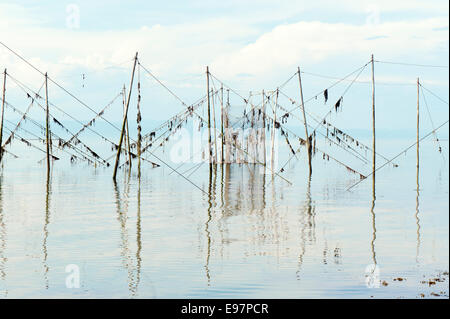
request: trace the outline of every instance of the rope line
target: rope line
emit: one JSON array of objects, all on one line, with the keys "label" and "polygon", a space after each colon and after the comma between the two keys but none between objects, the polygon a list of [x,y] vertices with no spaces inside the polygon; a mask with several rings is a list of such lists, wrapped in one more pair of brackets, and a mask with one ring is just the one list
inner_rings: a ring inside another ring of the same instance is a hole
[{"label": "rope line", "polygon": [[449,66],[445,65],[432,65],[424,64],[408,63],[400,62],[386,61],[374,60],[374,62],[376,62],[386,64],[391,64],[407,66],[425,67],[436,68],[449,68]]},{"label": "rope line", "polygon": [[435,129],[428,133],[417,141],[403,150],[395,156],[390,160],[377,168],[369,174],[359,181],[348,188],[347,187],[347,191],[348,191],[356,186],[364,180],[375,173],[376,172],[381,169],[407,151],[414,146],[419,142],[419,143],[423,140],[429,136],[433,134],[449,122],[449,120],[446,120],[445,122],[440,125]]},{"label": "rope line", "polygon": [[425,87],[420,83],[419,84],[420,86],[427,91],[432,95],[438,99],[442,102],[448,105],[449,105],[449,102],[446,101],[440,97],[436,94],[434,93],[430,90]]}]

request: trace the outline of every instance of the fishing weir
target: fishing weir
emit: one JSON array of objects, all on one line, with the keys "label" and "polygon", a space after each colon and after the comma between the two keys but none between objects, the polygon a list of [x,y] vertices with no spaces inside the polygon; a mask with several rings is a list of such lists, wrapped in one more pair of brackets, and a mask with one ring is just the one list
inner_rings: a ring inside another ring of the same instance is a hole
[{"label": "fishing weir", "polygon": [[[379,62],[372,55],[369,61],[305,100],[302,82],[303,71],[299,68],[283,83],[274,89],[249,92],[248,97],[227,85],[206,67],[205,78],[205,94],[192,104],[187,104],[144,65],[136,53],[134,57],[129,86],[123,88],[99,111],[88,105],[78,96],[72,93],[44,71],[39,69],[15,51],[1,43],[12,54],[42,76],[42,84],[36,92],[5,68],[3,73],[1,107],[0,150],[0,160],[3,166],[6,158],[20,159],[21,154],[15,154],[11,148],[14,143],[20,143],[41,153],[49,177],[52,165],[57,165],[59,160],[68,160],[74,164],[84,162],[95,167],[104,167],[111,170],[112,180],[116,181],[119,168],[130,172],[135,169],[139,178],[143,169],[165,167],[200,190],[205,191],[188,178],[205,163],[209,165],[210,176],[218,165],[240,164],[244,166],[259,165],[265,173],[291,183],[284,173],[288,164],[299,159],[299,154],[305,154],[305,166],[310,177],[313,173],[313,158],[334,162],[356,176],[358,180],[351,188],[372,175],[375,183],[375,172],[387,165],[399,166],[395,161],[400,154],[415,146],[417,150],[417,177],[419,173],[419,143],[432,134],[441,153],[437,131],[447,124],[448,120],[420,136],[420,98],[426,94],[440,98],[417,79],[417,125],[416,141],[391,159],[376,151],[376,96],[375,65]],[[371,104],[372,142],[369,146],[359,138],[346,132],[345,128],[337,127],[330,119],[331,113],[340,116],[345,110],[345,97],[366,69],[370,69],[372,93]],[[141,73],[151,77],[182,105],[182,110],[156,127],[148,128],[142,126],[143,110]],[[170,143],[171,139],[188,125],[197,129],[207,131],[207,141],[194,156],[200,156],[202,160],[187,171],[181,172],[183,163],[175,167],[156,154],[157,150]],[[52,93],[49,89],[49,83],[61,90],[79,105],[82,110],[93,114],[89,121],[83,122],[52,101]],[[8,85],[10,81],[21,90],[28,104],[19,106],[8,98]],[[105,117],[115,103],[121,103],[124,109],[120,127]],[[321,99],[329,111],[320,117],[306,108],[307,103]],[[106,154],[86,141],[87,134],[97,135],[111,151]],[[93,126],[100,121],[106,122],[118,135],[116,139],[108,137]],[[294,81],[298,83],[298,99],[285,93],[284,86]],[[78,124],[78,129],[69,128],[60,117],[60,113]],[[285,163],[277,164],[277,153],[282,151],[289,155]],[[324,150],[319,142],[342,152],[346,157],[339,156],[328,149]],[[30,117],[30,111],[35,108],[42,110],[42,118]],[[336,93],[335,85],[348,82],[344,90]],[[15,122],[7,118],[11,111],[20,117]],[[130,108],[135,108],[136,118],[131,120],[129,113]],[[129,124],[135,120],[136,132],[131,132]],[[302,128],[301,132],[294,131],[291,126],[297,124]],[[350,158],[362,165],[357,167],[350,163]],[[134,89],[137,93],[137,100],[131,99]],[[37,135],[30,127],[42,133]],[[336,98],[330,99],[331,91]]]}]

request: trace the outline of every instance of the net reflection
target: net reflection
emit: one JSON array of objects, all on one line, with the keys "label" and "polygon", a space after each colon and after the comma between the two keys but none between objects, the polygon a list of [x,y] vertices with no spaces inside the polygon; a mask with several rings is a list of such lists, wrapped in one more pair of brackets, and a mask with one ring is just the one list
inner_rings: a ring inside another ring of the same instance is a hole
[{"label": "net reflection", "polygon": [[376,230],[376,225],[375,204],[376,199],[375,178],[375,171],[372,176],[372,202],[370,211],[372,220],[372,237],[371,244],[372,260],[374,265],[377,265],[376,252],[375,248],[376,234],[377,228]]},{"label": "net reflection", "polygon": [[43,237],[42,250],[43,258],[42,265],[43,263],[44,272],[43,276],[44,276],[45,289],[49,289],[49,283],[48,274],[50,269],[48,265],[48,249],[47,245],[49,234],[48,228],[49,226],[51,214],[50,209],[50,202],[52,190],[51,188],[52,182],[52,175],[49,170],[47,174],[46,185],[45,208],[45,216],[43,230]]},{"label": "net reflection", "polygon": [[[222,261],[231,257],[262,256],[274,257],[280,264],[280,258],[289,257],[297,258],[298,264],[296,273],[299,278],[302,262],[308,246],[316,244],[315,226],[315,205],[311,195],[311,179],[308,179],[304,192],[298,195],[301,203],[294,207],[282,205],[284,194],[282,180],[275,178],[271,180],[271,174],[266,175],[259,164],[222,164],[213,166],[210,172],[208,188],[209,196],[206,221],[203,230],[205,238],[204,265],[207,285],[210,285],[213,280],[212,260],[220,259]],[[220,183],[215,182],[219,177]]]},{"label": "net reflection", "polygon": [[140,182],[139,180],[137,191],[136,242],[136,250],[135,255],[130,247],[130,240],[129,229],[133,226],[126,224],[129,218],[128,214],[129,210],[130,196],[130,184],[128,179],[125,183],[123,193],[123,198],[121,198],[119,187],[117,183],[114,183],[114,188],[116,207],[117,217],[120,227],[120,237],[121,241],[120,244],[121,250],[122,264],[127,273],[127,283],[130,294],[133,297],[137,295],[141,278],[141,267],[142,261],[141,254],[142,248],[141,225],[141,197]]},{"label": "net reflection", "polygon": [[0,282],[3,282],[4,288],[0,284],[0,293],[3,289],[3,296],[7,298],[8,292],[6,285],[6,267],[7,259],[6,254],[7,240],[6,225],[4,213],[3,208],[3,169],[0,174]]}]

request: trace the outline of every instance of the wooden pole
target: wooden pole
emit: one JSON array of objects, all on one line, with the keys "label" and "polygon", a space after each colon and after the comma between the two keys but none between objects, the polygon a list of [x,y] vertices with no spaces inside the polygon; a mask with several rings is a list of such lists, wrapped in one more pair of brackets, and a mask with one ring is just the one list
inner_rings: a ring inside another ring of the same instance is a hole
[{"label": "wooden pole", "polygon": [[[123,101],[123,118],[125,117],[126,99],[126,87],[124,83],[122,91]],[[128,123],[127,123],[124,134],[125,134],[124,147],[125,149],[129,149],[127,147],[127,135]]]},{"label": "wooden pole", "polygon": [[229,109],[230,105],[229,94],[230,89],[227,89],[227,101],[225,109],[225,124],[224,122],[225,127],[225,131],[226,137],[225,136],[226,152],[226,157],[225,161],[228,165],[230,163],[231,147],[230,143],[230,139],[232,138],[229,126]]},{"label": "wooden pole", "polygon": [[212,169],[212,151],[211,144],[212,140],[211,133],[211,124],[210,99],[209,80],[209,68],[207,65],[206,69],[207,81],[207,102],[208,122],[208,152],[209,156],[210,170]]},{"label": "wooden pole", "polygon": [[[128,117],[126,121],[125,136],[126,138],[124,142],[125,143],[124,148],[128,150],[128,160],[130,172],[131,172],[131,148],[130,143],[129,134]],[[123,99],[123,116],[125,116],[126,100],[126,88],[124,83],[122,91]]]},{"label": "wooden pole", "polygon": [[125,115],[123,121],[120,138],[117,152],[115,164],[114,169],[113,178],[114,182],[116,179],[117,171],[119,162],[123,139],[127,121],[127,115],[132,89],[133,83],[135,70],[137,62],[138,55],[137,51],[136,53],[133,67],[132,74],[130,84],[129,92],[125,110]]},{"label": "wooden pole", "polygon": [[129,160],[128,158],[129,164],[129,172],[131,172],[132,162],[131,151],[131,147],[129,133],[128,116],[126,119],[126,132],[127,140],[128,154]]},{"label": "wooden pole", "polygon": [[372,80],[372,127],[373,143],[372,147],[373,153],[373,166],[372,164],[373,179],[375,179],[376,156],[376,147],[375,126],[375,87],[374,66],[374,57],[372,53],[371,60]]},{"label": "wooden pole", "polygon": [[417,192],[419,188],[419,97],[420,99],[419,87],[420,85],[419,78],[417,78],[417,132],[416,136],[417,140],[417,154],[416,176]]},{"label": "wooden pole", "polygon": [[250,90],[249,99],[249,103],[251,110],[251,120],[250,133],[248,136],[248,142],[247,153],[248,162],[252,161],[254,164],[257,160],[256,155],[256,145],[257,145],[255,141],[256,135],[254,128],[255,122],[254,124],[255,118],[255,109],[252,105],[252,98],[253,96],[251,91]]},{"label": "wooden pole", "polygon": [[5,101],[6,89],[6,76],[7,72],[6,67],[4,71],[3,88],[2,100],[1,115],[0,134],[0,162],[1,162],[3,155],[2,139],[3,133],[4,114]]},{"label": "wooden pole", "polygon": [[215,110],[215,106],[214,97],[215,95],[213,91],[212,93],[212,117],[214,136],[214,163],[217,163],[217,153],[218,155],[217,148],[217,136],[216,123],[216,119],[215,114],[216,114]]},{"label": "wooden pole", "polygon": [[45,74],[45,81],[46,101],[46,144],[47,164],[47,176],[49,176],[50,172],[50,135],[49,118],[49,114],[48,95],[48,76],[46,72]]},{"label": "wooden pole", "polygon": [[139,63],[138,70],[138,91],[137,112],[137,132],[138,136],[137,137],[137,146],[138,166],[138,177],[140,180],[141,174],[141,124],[141,115],[140,106],[141,100],[140,79],[140,65]]},{"label": "wooden pole", "polygon": [[418,262],[419,253],[420,245],[420,230],[419,207],[419,188],[420,190],[419,183],[419,119],[420,93],[420,81],[418,77],[417,79],[417,151],[416,180],[416,211],[415,215],[417,228],[416,234],[417,233],[416,257],[416,262]]},{"label": "wooden pole", "polygon": [[223,84],[221,84],[221,161],[222,165],[224,161],[224,117],[223,98]]},{"label": "wooden pole", "polygon": [[376,181],[375,177],[376,157],[376,152],[375,147],[376,143],[375,134],[375,88],[374,65],[374,58],[373,53],[371,57],[372,81],[372,125],[373,143],[372,147],[373,151],[372,179],[372,204],[371,208],[372,220],[372,226],[373,232],[371,244],[372,256],[373,261],[374,265],[377,265],[376,253],[375,249],[376,231],[376,217],[374,209],[375,209],[376,193]]},{"label": "wooden pole", "polygon": [[304,124],[306,139],[306,144],[308,152],[308,157],[309,175],[313,174],[312,173],[312,161],[311,159],[312,155],[310,141],[308,132],[306,116],[304,106],[303,93],[302,89],[301,74],[299,66],[298,68],[299,85],[300,91],[301,107],[303,116]]},{"label": "wooden pole", "polygon": [[375,88],[374,65],[374,58],[373,53],[371,57],[372,81],[372,122],[373,144],[372,146],[373,150],[373,154],[372,177],[372,208],[371,206],[372,221],[373,235],[371,243],[372,255],[374,265],[377,265],[376,253],[375,249],[376,231],[376,217],[374,209],[375,209],[376,191],[376,180],[375,176],[376,160],[376,152],[375,145],[376,147],[375,126]]},{"label": "wooden pole", "polygon": [[274,148],[276,129],[276,111],[278,99],[279,92],[277,88],[276,95],[275,104],[273,110],[273,117],[271,143],[271,166],[272,174],[274,171]]},{"label": "wooden pole", "polygon": [[265,136],[266,132],[266,115],[265,98],[265,94],[263,89],[262,92],[262,101],[263,119],[262,137],[263,151],[263,159],[264,167],[266,164],[266,140]]}]

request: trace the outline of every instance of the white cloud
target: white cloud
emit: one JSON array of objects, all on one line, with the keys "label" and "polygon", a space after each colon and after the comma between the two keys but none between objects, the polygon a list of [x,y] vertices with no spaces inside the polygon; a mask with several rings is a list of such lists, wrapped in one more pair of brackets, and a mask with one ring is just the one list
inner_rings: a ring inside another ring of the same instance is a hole
[{"label": "white cloud", "polygon": [[[118,31],[90,31],[62,29],[44,27],[23,8],[15,5],[0,5],[0,40],[22,54],[38,67],[56,77],[67,71],[82,67],[91,70],[98,70],[130,60],[138,50],[143,63],[157,75],[169,80],[178,78],[182,75],[203,73],[206,65],[210,65],[214,72],[224,77],[236,77],[240,74],[250,74],[249,81],[257,77],[267,77],[286,72],[298,66],[310,66],[328,59],[340,57],[344,60],[367,60],[371,53],[389,59],[413,55],[419,57],[433,58],[438,50],[448,52],[448,18],[434,18],[398,21],[385,21],[381,19],[377,24],[366,24],[363,18],[361,24],[341,23],[329,23],[318,21],[304,21],[280,25],[266,32],[255,23],[271,16],[263,2],[257,14],[249,16],[247,20],[237,16],[201,20],[183,24],[144,26],[134,30],[126,29]],[[410,9],[434,11],[447,5],[442,3],[436,4],[420,1],[384,1],[376,3],[382,12]],[[0,64],[8,68],[31,81],[40,77],[20,61],[0,47]],[[274,9],[272,13],[280,18],[284,11],[287,16],[306,10],[314,9],[318,4],[301,5],[283,1],[278,9]],[[348,0],[340,3],[338,11],[366,12],[373,2]],[[319,4],[326,8],[335,2],[323,1]],[[251,7],[251,1],[245,5]]]},{"label": "white cloud", "polygon": [[436,18],[418,21],[392,22],[381,23],[375,26],[369,25],[330,24],[317,21],[313,22],[302,22],[280,26],[261,36],[254,42],[234,52],[224,54],[216,59],[213,64],[214,68],[226,76],[231,76],[238,72],[258,75],[267,74],[279,69],[292,68],[298,64],[307,65],[323,61],[329,58],[338,56],[369,59],[371,53],[382,57],[394,58],[405,55],[413,51],[416,56],[432,55],[436,49],[448,44],[448,30],[432,31],[448,22],[444,19]]}]

